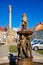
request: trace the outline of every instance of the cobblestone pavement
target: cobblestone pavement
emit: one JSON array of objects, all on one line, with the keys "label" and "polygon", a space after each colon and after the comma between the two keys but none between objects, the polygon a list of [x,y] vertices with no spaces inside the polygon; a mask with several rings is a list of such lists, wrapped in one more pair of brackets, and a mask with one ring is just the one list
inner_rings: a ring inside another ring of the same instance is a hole
[{"label": "cobblestone pavement", "polygon": [[43,63],[43,55],[38,53],[33,50],[32,51],[33,61],[35,62],[39,62]]}]

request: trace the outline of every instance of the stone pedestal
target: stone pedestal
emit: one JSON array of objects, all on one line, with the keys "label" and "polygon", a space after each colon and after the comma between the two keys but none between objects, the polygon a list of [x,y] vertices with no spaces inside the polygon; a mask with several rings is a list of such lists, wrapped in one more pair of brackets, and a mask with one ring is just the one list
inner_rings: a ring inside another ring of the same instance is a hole
[{"label": "stone pedestal", "polygon": [[29,59],[27,58],[19,60],[18,61],[18,65],[33,65],[32,60],[30,57]]},{"label": "stone pedestal", "polygon": [[8,44],[11,43],[9,44],[14,43],[14,33],[11,27],[7,32],[7,44]]}]

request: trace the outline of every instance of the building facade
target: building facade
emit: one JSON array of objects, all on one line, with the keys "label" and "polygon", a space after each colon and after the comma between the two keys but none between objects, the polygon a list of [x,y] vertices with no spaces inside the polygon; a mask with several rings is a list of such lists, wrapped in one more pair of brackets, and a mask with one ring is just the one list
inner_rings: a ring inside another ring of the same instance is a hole
[{"label": "building facade", "polygon": [[43,23],[39,23],[39,24],[40,25],[36,26],[35,31],[35,37],[36,39],[40,39],[43,40]]},{"label": "building facade", "polygon": [[32,28],[33,33],[32,37],[34,38],[32,39],[39,39],[43,40],[43,23],[40,23],[38,24]]}]

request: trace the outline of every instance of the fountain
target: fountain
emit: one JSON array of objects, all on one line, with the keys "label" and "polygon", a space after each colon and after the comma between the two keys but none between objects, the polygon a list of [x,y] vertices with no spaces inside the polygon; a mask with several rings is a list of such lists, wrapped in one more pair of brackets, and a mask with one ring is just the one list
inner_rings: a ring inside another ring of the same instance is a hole
[{"label": "fountain", "polygon": [[33,32],[28,30],[27,31],[27,26],[28,22],[26,14],[24,13],[22,16],[22,27],[21,31],[18,31],[17,34],[19,34],[19,42],[17,46],[18,48],[18,65],[32,65],[32,54],[30,42],[30,34],[31,36]]}]

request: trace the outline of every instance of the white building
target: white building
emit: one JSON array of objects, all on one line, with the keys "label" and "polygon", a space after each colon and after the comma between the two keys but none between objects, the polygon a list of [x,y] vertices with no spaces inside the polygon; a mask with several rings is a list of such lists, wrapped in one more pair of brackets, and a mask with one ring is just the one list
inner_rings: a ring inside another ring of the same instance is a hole
[{"label": "white building", "polygon": [[[8,29],[4,27],[1,27],[0,30],[0,43],[4,43],[2,42],[6,43],[7,35],[7,33]],[[18,30],[19,32],[20,28],[12,28],[14,32],[14,40],[20,37],[19,36],[17,33]]]}]

